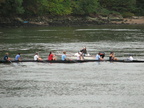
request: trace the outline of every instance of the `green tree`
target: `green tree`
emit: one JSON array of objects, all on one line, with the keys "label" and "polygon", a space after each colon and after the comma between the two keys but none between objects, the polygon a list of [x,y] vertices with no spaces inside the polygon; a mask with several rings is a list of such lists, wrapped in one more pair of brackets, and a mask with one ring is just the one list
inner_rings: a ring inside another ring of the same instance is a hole
[{"label": "green tree", "polygon": [[48,0],[47,8],[48,12],[52,15],[66,15],[71,14],[72,11],[71,4],[70,0]]},{"label": "green tree", "polygon": [[25,13],[24,12],[24,8],[23,10],[22,4],[23,0],[1,0],[0,3],[0,9],[1,7],[0,14],[3,15],[7,16],[12,15],[17,15]]},{"label": "green tree", "polygon": [[2,7],[5,2],[5,0],[0,0],[0,16],[3,12],[3,11]]},{"label": "green tree", "polygon": [[97,13],[98,7],[99,9],[99,4],[98,0],[73,0],[76,2],[73,2],[73,13],[76,14],[85,15]]},{"label": "green tree", "polygon": [[143,17],[144,13],[144,0],[137,0],[136,3],[137,8],[135,13],[138,15],[142,15]]},{"label": "green tree", "polygon": [[24,13],[24,9],[22,5],[23,1],[24,0],[15,0],[14,8],[15,7],[17,8],[15,10],[16,14],[23,14]]},{"label": "green tree", "polygon": [[135,9],[136,5],[136,0],[99,0],[100,4],[103,8],[107,8],[108,10],[115,11],[123,13],[124,12],[134,12],[136,8]]},{"label": "green tree", "polygon": [[135,13],[138,15],[144,15],[144,0],[0,0],[0,15],[3,16],[11,16],[16,15],[32,16],[47,15],[55,15],[59,16],[70,15],[83,15],[96,14],[100,14],[107,15],[110,13],[116,12],[127,15],[127,14],[132,15]]},{"label": "green tree", "polygon": [[39,14],[39,10],[40,6],[41,6],[39,2],[41,0],[23,0],[23,5],[25,12],[24,14],[27,16],[39,15],[37,14]]}]

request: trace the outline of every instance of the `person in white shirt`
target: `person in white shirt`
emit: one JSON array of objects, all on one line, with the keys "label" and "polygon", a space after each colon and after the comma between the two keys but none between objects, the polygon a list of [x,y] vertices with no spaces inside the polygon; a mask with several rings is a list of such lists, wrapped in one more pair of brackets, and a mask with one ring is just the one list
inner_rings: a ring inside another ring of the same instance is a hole
[{"label": "person in white shirt", "polygon": [[34,56],[34,60],[37,61],[42,61],[42,58],[40,58],[37,52]]}]

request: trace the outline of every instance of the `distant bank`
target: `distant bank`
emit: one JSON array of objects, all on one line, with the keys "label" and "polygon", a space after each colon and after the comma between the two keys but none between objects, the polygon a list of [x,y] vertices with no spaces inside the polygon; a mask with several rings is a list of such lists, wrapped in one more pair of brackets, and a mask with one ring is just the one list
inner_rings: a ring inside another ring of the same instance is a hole
[{"label": "distant bank", "polygon": [[95,25],[112,24],[144,24],[144,16],[134,16],[130,18],[123,18],[122,16],[118,16],[110,15],[108,17],[100,16],[73,16],[57,17],[49,17],[45,16],[31,17],[27,18],[15,17],[10,17],[12,18],[6,17],[0,17],[0,27],[12,27],[29,26],[74,26],[91,25]]}]

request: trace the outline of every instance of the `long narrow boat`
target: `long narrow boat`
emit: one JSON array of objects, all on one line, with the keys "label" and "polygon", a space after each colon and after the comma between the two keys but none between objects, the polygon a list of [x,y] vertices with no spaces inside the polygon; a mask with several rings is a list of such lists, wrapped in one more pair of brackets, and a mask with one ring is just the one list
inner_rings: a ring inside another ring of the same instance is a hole
[{"label": "long narrow boat", "polygon": [[45,60],[41,61],[27,60],[17,61],[11,60],[13,61],[8,61],[0,60],[0,63],[15,63],[28,62],[34,62],[47,63],[78,63],[91,62],[117,62],[130,63],[144,63],[144,60],[135,60],[131,61],[127,60],[114,60],[116,61],[105,60],[101,61],[97,60],[66,60],[68,61],[56,60],[51,61]]},{"label": "long narrow boat", "polygon": [[35,62],[39,63],[37,62],[42,63],[77,63],[77,61],[73,60],[64,61],[60,60],[56,60],[50,61],[46,60],[38,61],[32,60],[28,60],[16,61],[14,60],[10,61],[6,61],[0,60],[0,63],[15,63],[28,62]]}]

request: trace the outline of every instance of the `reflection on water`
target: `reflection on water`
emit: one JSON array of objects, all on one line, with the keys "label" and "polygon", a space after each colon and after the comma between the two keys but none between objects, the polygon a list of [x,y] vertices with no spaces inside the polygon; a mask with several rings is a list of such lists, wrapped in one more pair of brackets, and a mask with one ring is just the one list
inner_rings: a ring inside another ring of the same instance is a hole
[{"label": "reflection on water", "polygon": [[77,29],[74,31],[128,31],[126,32],[131,31],[140,31],[140,29]]},{"label": "reflection on water", "polygon": [[66,42],[91,42],[104,41],[102,40],[109,41],[143,41],[144,39],[139,39],[139,37],[143,37],[144,27],[144,26],[140,25],[142,26],[104,26],[86,27],[46,27],[28,28],[22,28],[4,29],[0,30],[0,39],[1,37],[0,43],[53,43],[58,42],[56,43],[63,42],[61,43]]},{"label": "reflection on water", "polygon": [[109,52],[112,51],[116,52],[117,56],[121,57],[126,56],[130,54],[137,56],[138,59],[143,59],[144,53],[143,49],[144,33],[144,26],[142,25],[132,26],[123,26],[125,25],[117,26],[110,26],[106,25],[108,26],[104,26],[82,27],[44,27],[22,28],[17,28],[9,29],[5,28],[0,30],[1,34],[0,35],[0,57],[4,57],[3,56],[5,52],[10,52],[11,56],[15,56],[16,53],[20,52],[22,53],[24,58],[31,57],[35,52],[39,52],[40,53],[42,57],[46,58],[46,57],[51,50],[55,53],[59,53],[61,54],[63,50],[67,51],[67,53],[73,53],[73,54],[78,51],[83,47],[85,46],[87,47],[90,54],[94,55],[98,52],[101,51],[105,51],[109,56]]},{"label": "reflection on water", "polygon": [[[96,63],[95,62],[91,63],[60,64],[38,63],[19,63],[21,64],[13,63],[9,65],[0,64],[0,108],[143,108],[144,96],[143,98],[144,82],[143,76],[144,74],[143,63],[112,63],[108,62]],[[4,53],[9,51],[11,59],[15,57],[16,53],[20,52],[23,59],[33,59],[34,53],[38,52],[43,59],[47,59],[48,54],[51,51],[58,55],[62,55],[62,51],[66,51],[69,56],[73,55],[75,53],[85,46],[87,47],[88,53],[94,56],[100,51],[104,51],[106,54],[106,60],[108,57],[110,52],[114,51],[118,59],[126,59],[130,54],[133,55],[134,59],[138,59],[140,60],[144,59],[144,48],[143,50],[144,42],[144,28],[143,24],[138,26],[107,26],[85,27],[46,27],[24,28],[14,28],[9,29],[5,28],[0,30],[0,58],[3,58]]]}]

